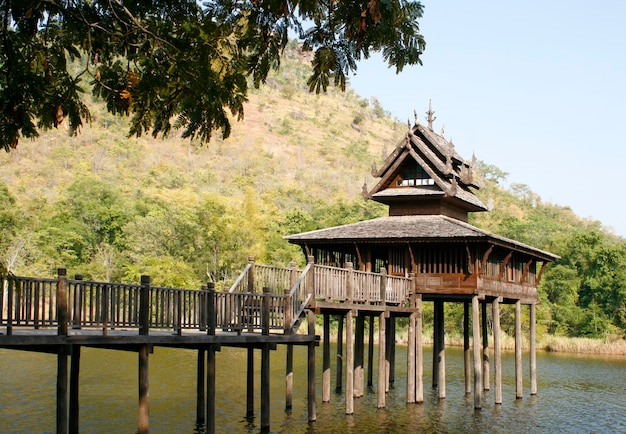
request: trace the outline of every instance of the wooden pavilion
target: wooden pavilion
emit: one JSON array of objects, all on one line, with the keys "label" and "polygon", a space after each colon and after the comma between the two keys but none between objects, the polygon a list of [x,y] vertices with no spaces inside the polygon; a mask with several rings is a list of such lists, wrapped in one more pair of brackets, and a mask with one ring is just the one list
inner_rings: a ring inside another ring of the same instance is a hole
[{"label": "wooden pavilion", "polygon": [[[488,211],[486,207],[472,191],[481,188],[474,175],[475,157],[470,163],[459,156],[452,143],[433,131],[433,111],[429,108],[426,127],[420,124],[416,116],[414,125],[387,159],[381,169],[372,171],[380,180],[370,192],[364,186],[364,196],[389,206],[389,215],[385,217],[288,236],[287,240],[302,247],[305,254],[317,264],[341,267],[354,265],[357,270],[413,278],[421,310],[421,300],[434,302],[434,331],[433,386],[438,387],[440,397],[445,398],[444,308],[443,302],[463,302],[465,308],[466,392],[471,393],[470,366],[469,309],[472,305],[473,329],[475,407],[481,408],[481,389],[489,390],[489,361],[487,343],[487,303],[492,304],[495,366],[496,403],[501,403],[501,374],[499,341],[500,303],[516,304],[516,350],[517,398],[522,398],[521,355],[521,304],[530,306],[530,348],[531,394],[536,394],[535,306],[538,302],[537,286],[547,264],[556,260],[558,256],[507,238],[486,232],[468,223],[468,213]],[[482,352],[480,345],[480,329],[482,328]],[[480,322],[479,307],[483,308]]]}]

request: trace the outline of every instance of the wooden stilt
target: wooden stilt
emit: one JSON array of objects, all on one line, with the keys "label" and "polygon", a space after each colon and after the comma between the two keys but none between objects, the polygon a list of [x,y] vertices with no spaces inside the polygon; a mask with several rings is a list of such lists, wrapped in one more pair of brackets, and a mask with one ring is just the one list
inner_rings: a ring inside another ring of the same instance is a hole
[{"label": "wooden stilt", "polygon": [[325,313],[323,315],[323,364],[322,387],[322,402],[330,402],[330,379],[331,375],[330,362],[330,319],[329,314]]},{"label": "wooden stilt", "polygon": [[247,371],[246,404],[246,418],[252,418],[254,415],[254,349],[250,346],[247,350]]},{"label": "wooden stilt", "polygon": [[522,365],[522,345],[521,312],[521,301],[517,300],[515,304],[515,366],[516,388],[516,399],[523,399],[523,388]]},{"label": "wooden stilt", "polygon": [[377,404],[378,408],[384,408],[386,404],[386,395],[385,397],[386,389],[387,379],[386,370],[386,356],[385,352],[386,346],[386,323],[385,314],[384,312],[379,315],[379,341],[378,348],[379,346],[378,376],[378,400]]},{"label": "wooden stilt", "polygon": [[138,389],[139,393],[138,420],[138,434],[147,434],[149,431],[149,361],[150,345],[141,345],[138,352]]},{"label": "wooden stilt", "polygon": [[438,316],[439,321],[438,346],[438,395],[439,399],[446,399],[446,393],[445,348],[445,331],[444,326],[445,322],[444,311],[444,302],[436,302],[435,308],[439,311]]},{"label": "wooden stilt", "polygon": [[262,347],[261,370],[261,432],[269,432],[270,428],[270,410],[271,406],[270,395],[270,345],[265,343]]},{"label": "wooden stilt", "polygon": [[463,333],[464,341],[464,366],[465,388],[465,394],[468,395],[472,393],[471,380],[471,359],[470,336],[470,331],[469,326],[470,320],[469,303],[464,301]]},{"label": "wooden stilt", "polygon": [[71,349],[70,374],[70,384],[69,407],[69,433],[79,433],[79,384],[80,368],[81,346],[77,345],[73,345]]},{"label": "wooden stilt", "polygon": [[530,308],[530,371],[531,395],[537,395],[537,373],[536,350],[536,305],[531,303]]},{"label": "wooden stilt", "polygon": [[199,348],[197,354],[197,363],[196,396],[197,403],[196,404],[196,427],[200,430],[204,430],[206,422],[205,414],[206,410],[205,392],[206,350],[203,348]]},{"label": "wooden stilt", "polygon": [[433,350],[432,373],[432,387],[437,389],[439,380],[439,357],[440,347],[439,349],[440,341],[439,337],[440,329],[440,321],[439,317],[441,310],[437,307],[441,302],[435,300],[433,308]]},{"label": "wooden stilt", "polygon": [[[407,397],[407,403],[415,403],[416,388],[415,384],[416,376],[416,353],[415,349],[416,341],[415,331],[416,317],[417,313],[413,312],[409,318],[407,350],[407,389],[406,393]],[[414,307],[414,300],[411,301],[411,306]]]},{"label": "wooden stilt", "polygon": [[286,410],[292,409],[293,403],[293,350],[294,348],[292,344],[288,344],[286,354],[286,402],[285,406]]},{"label": "wooden stilt", "polygon": [[346,315],[346,414],[350,415],[354,413],[354,345],[353,322],[353,311],[348,311]]},{"label": "wooden stilt", "polygon": [[416,320],[416,332],[415,330],[416,338],[416,402],[421,404],[424,400],[423,368],[423,322],[422,299],[422,295],[420,294],[416,296],[416,309],[417,313]]},{"label": "wooden stilt", "polygon": [[354,397],[360,397],[364,395],[364,339],[365,317],[362,315],[357,315],[356,318],[355,341],[355,356],[354,389]]},{"label": "wooden stilt", "polygon": [[[313,342],[308,344],[308,349],[307,353],[308,359],[308,374],[307,372],[308,388],[307,398],[308,406],[308,420],[311,422],[316,420],[316,400],[315,377],[315,343]],[[313,311],[308,311],[308,335],[315,335],[315,315]]]},{"label": "wooden stilt", "polygon": [[216,374],[216,360],[215,353],[217,348],[217,345],[212,344],[207,347],[206,372],[206,434],[214,434],[216,431],[215,411],[216,401],[215,396]]},{"label": "wooden stilt", "polygon": [[500,339],[500,298],[496,298],[493,302],[492,311],[493,323],[494,349],[495,373],[495,404],[502,404],[502,365]]},{"label": "wooden stilt", "polygon": [[483,386],[485,391],[490,390],[490,363],[489,359],[488,336],[488,326],[487,309],[487,305],[484,301],[481,305],[481,315],[482,337],[483,363]]},{"label": "wooden stilt", "polygon": [[474,295],[472,299],[472,319],[473,341],[474,376],[474,409],[482,409],[482,393],[483,389],[482,380],[482,364],[480,348],[480,330],[479,307],[478,295]]},{"label": "wooden stilt", "polygon": [[57,358],[57,375],[56,396],[57,402],[56,423],[57,433],[68,433],[69,426],[68,423],[68,368],[67,364],[68,358],[67,349],[64,347],[60,347]]},{"label": "wooden stilt", "polygon": [[395,316],[391,316],[388,318],[389,324],[387,331],[387,349],[388,373],[387,390],[391,390],[394,389],[395,381],[395,364],[396,342],[396,320]]},{"label": "wooden stilt", "polygon": [[342,393],[343,371],[343,327],[344,315],[337,315],[338,323],[337,347],[336,368],[336,386],[335,393]]},{"label": "wooden stilt", "polygon": [[368,376],[367,385],[369,388],[373,388],[373,371],[374,363],[373,365],[374,353],[374,335],[375,331],[374,322],[374,316],[370,316],[369,319],[368,349]]}]

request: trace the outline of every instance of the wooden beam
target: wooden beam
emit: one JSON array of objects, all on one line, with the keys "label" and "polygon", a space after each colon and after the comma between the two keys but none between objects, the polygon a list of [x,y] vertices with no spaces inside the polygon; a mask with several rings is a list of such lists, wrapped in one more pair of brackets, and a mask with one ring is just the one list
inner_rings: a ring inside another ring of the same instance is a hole
[{"label": "wooden beam", "polygon": [[346,414],[350,415],[354,413],[354,344],[353,321],[353,312],[349,311],[346,315]]},{"label": "wooden beam", "polygon": [[464,367],[465,389],[465,394],[470,395],[472,391],[471,384],[471,358],[470,335],[469,322],[470,324],[470,306],[468,302],[464,302],[463,332],[464,338]]},{"label": "wooden beam", "polygon": [[69,413],[69,432],[74,433],[79,433],[79,387],[80,365],[81,347],[77,345],[73,345],[71,348],[70,373]]},{"label": "wooden beam", "polygon": [[481,305],[481,317],[482,335],[483,369],[483,384],[485,392],[490,390],[490,362],[489,358],[488,337],[487,305],[484,301]]},{"label": "wooden beam", "polygon": [[139,397],[138,414],[138,434],[149,434],[149,354],[151,350],[150,345],[144,345],[140,347],[138,354],[138,392]]},{"label": "wooden beam", "polygon": [[386,383],[387,385],[386,377],[386,357],[385,353],[386,345],[385,338],[386,340],[386,321],[385,314],[383,311],[379,316],[379,346],[378,381],[378,395],[377,408],[384,408],[386,404]]},{"label": "wooden beam", "polygon": [[534,303],[530,305],[530,371],[531,395],[537,395],[537,372],[536,349],[536,306]]}]

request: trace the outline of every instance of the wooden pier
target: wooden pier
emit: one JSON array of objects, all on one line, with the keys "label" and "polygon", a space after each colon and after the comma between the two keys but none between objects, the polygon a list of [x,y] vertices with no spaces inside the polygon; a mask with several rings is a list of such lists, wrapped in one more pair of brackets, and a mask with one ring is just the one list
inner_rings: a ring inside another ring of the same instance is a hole
[{"label": "wooden pier", "polygon": [[[215,432],[215,412],[220,400],[215,396],[216,358],[222,345],[248,348],[246,416],[254,416],[254,350],[261,350],[261,431],[269,431],[270,353],[279,345],[287,345],[286,382],[286,408],[290,408],[293,394],[293,345],[303,345],[308,347],[307,383],[308,419],[316,421],[315,350],[320,338],[315,335],[315,316],[322,315],[323,332],[322,403],[331,400],[330,317],[338,318],[336,382],[340,393],[345,366],[346,414],[354,414],[354,400],[364,395],[365,383],[377,390],[379,408],[385,407],[386,393],[395,386],[395,366],[396,318],[409,317],[406,403],[421,403],[424,399],[422,340],[422,302],[434,299],[430,295],[420,293],[415,276],[407,278],[388,275],[383,268],[380,273],[356,271],[350,263],[344,268],[315,265],[311,256],[305,269],[271,267],[255,264],[252,259],[229,291],[216,291],[211,283],[198,290],[153,287],[148,276],[143,276],[139,285],[83,281],[80,275],[68,280],[64,269],[59,269],[56,279],[41,279],[9,276],[4,279],[6,291],[0,300],[5,335],[0,335],[0,348],[51,353],[57,354],[57,433],[79,432],[79,393],[80,355],[82,346],[137,352],[138,358],[138,433],[149,433],[149,356],[155,346],[191,349],[197,350],[197,426],[209,433]],[[471,309],[474,363],[473,368],[475,408],[482,407],[482,390],[488,389],[489,368],[487,350],[486,296],[454,297],[454,301],[465,303],[466,374],[466,392],[471,393],[469,313]],[[439,398],[445,398],[445,354],[443,342],[443,301],[435,301],[433,386],[439,388]],[[499,344],[499,298],[492,298],[494,343],[496,403],[501,403],[501,360]],[[517,393],[521,398],[521,345],[516,353]],[[531,353],[531,393],[536,393],[536,371]],[[521,339],[519,305],[516,305],[516,342]],[[373,371],[375,338],[378,342],[376,384]],[[368,354],[364,352],[366,330],[368,330]],[[301,324],[306,324],[306,331],[299,332]]]}]

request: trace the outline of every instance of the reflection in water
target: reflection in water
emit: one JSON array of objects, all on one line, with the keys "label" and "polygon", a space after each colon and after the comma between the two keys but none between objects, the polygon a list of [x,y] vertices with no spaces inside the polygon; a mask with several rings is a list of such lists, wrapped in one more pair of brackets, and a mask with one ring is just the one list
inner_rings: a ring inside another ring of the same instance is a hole
[{"label": "reflection in water", "polygon": [[[377,390],[366,387],[364,397],[355,399],[354,415],[345,415],[345,392],[331,395],[331,403],[321,403],[321,349],[317,350],[318,385],[317,422],[308,423],[306,395],[306,348],[294,348],[294,386],[293,409],[285,411],[285,350],[272,351],[271,430],[278,433],[309,433],[452,432],[527,433],[564,432],[626,432],[626,358],[538,354],[539,396],[529,397],[528,378],[524,378],[525,399],[515,400],[514,354],[503,354],[503,405],[493,405],[493,390],[485,392],[483,410],[473,410],[473,396],[464,394],[462,350],[447,348],[446,363],[446,400],[438,400],[436,391],[430,387],[432,354],[427,347],[424,352],[425,403],[406,405],[406,348],[398,346],[395,390],[388,392],[386,409],[377,409]],[[88,433],[135,432],[137,424],[137,355],[129,352],[83,348],[82,352],[80,391],[81,409],[80,430]],[[56,355],[0,350],[0,433],[54,432],[55,427]],[[152,433],[193,433],[195,429],[196,351],[156,348],[150,358],[150,423]],[[260,380],[255,383],[255,417],[246,418],[245,349],[223,348],[217,355],[216,420],[218,432],[237,433],[257,433],[260,426]],[[260,352],[256,352],[255,370],[260,371]],[[331,389],[335,390],[334,362]],[[529,368],[525,360],[525,376]]]}]

